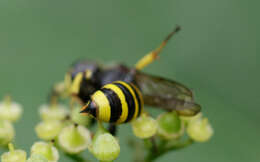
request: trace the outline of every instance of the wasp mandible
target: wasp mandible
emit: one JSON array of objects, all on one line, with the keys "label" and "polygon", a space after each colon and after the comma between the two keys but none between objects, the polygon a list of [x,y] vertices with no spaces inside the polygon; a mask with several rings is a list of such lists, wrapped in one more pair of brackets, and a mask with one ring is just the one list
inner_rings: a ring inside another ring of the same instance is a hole
[{"label": "wasp mandible", "polygon": [[[192,116],[200,112],[201,106],[194,102],[194,98],[191,90],[182,84],[172,80],[148,74],[141,71],[142,69],[156,60],[159,54],[166,45],[169,40],[181,29],[178,25],[163,41],[158,48],[148,53],[135,64],[135,67],[128,67],[122,64],[119,64],[111,66],[101,65],[94,61],[84,60],[80,60],[73,64],[65,76],[65,87],[70,96],[77,99],[83,106],[81,113],[87,113],[106,122],[117,123],[127,122],[138,116],[142,109],[142,104],[155,107],[161,108],[167,111],[171,111],[175,110],[179,115]],[[104,109],[100,110],[103,105]]]}]

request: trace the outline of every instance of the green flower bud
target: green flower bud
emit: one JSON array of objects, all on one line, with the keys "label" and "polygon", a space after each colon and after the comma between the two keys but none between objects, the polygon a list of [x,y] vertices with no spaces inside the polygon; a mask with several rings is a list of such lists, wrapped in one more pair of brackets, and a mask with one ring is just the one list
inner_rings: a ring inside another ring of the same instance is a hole
[{"label": "green flower bud", "polygon": [[43,120],[61,120],[65,119],[68,114],[68,111],[65,106],[58,104],[53,104],[51,105],[44,105],[40,106],[40,110],[39,111],[40,115]]},{"label": "green flower bud", "polygon": [[90,146],[91,142],[91,135],[88,129],[83,126],[75,124],[76,125],[70,125],[62,129],[62,130],[58,137],[58,142],[61,148],[66,152],[72,154],[76,154],[86,149]]},{"label": "green flower bud", "polygon": [[48,160],[42,155],[38,154],[35,154],[31,155],[31,157],[25,162],[48,162]]},{"label": "green flower bud", "polygon": [[120,147],[118,142],[115,137],[114,137],[109,133],[104,133],[96,136],[93,141],[93,144],[90,150],[97,159],[101,161],[111,161],[116,159],[119,155],[120,151]]},{"label": "green flower bud", "polygon": [[71,113],[71,119],[72,121],[81,125],[89,126],[87,125],[89,125],[91,121],[91,117],[89,116],[84,116],[80,114],[80,110],[81,108],[77,106],[78,107],[73,108],[72,112]]},{"label": "green flower bud", "polygon": [[57,150],[53,145],[52,143],[41,142],[37,142],[35,143],[34,143],[31,149],[31,155],[38,154],[44,156],[48,161],[49,162],[57,162],[59,158],[59,155]]},{"label": "green flower bud", "polygon": [[7,145],[9,146],[9,152],[4,153],[1,157],[1,162],[25,162],[26,160],[26,152],[22,150],[15,150],[12,144]]},{"label": "green flower bud", "polygon": [[21,105],[15,102],[12,102],[10,96],[6,96],[8,97],[5,97],[4,101],[0,103],[0,119],[7,120],[11,122],[15,122],[16,121],[21,117],[23,110]]},{"label": "green flower bud", "polygon": [[0,120],[0,145],[6,145],[13,139],[15,135],[15,131],[12,124],[8,121],[4,120]]},{"label": "green flower bud", "polygon": [[63,123],[62,125],[61,121],[55,120],[49,120],[47,121],[43,121],[36,126],[35,130],[37,135],[40,139],[47,140],[51,140],[55,138],[59,134],[63,127]]},{"label": "green flower bud", "polygon": [[152,117],[145,115],[147,114],[142,114],[140,117],[131,122],[133,133],[134,131],[135,136],[136,136],[143,139],[148,138],[156,134],[156,133],[158,126],[156,119],[155,121]]},{"label": "green flower bud", "polygon": [[171,139],[180,137],[184,132],[184,125],[182,121],[180,119],[176,112],[167,112],[162,114],[157,118],[158,126],[158,134],[162,137],[166,139]]},{"label": "green flower bud", "polygon": [[205,142],[209,140],[213,134],[213,130],[207,118],[203,118],[205,119],[199,119],[190,121],[187,128],[187,133],[190,137],[191,138],[195,141],[200,142]]}]

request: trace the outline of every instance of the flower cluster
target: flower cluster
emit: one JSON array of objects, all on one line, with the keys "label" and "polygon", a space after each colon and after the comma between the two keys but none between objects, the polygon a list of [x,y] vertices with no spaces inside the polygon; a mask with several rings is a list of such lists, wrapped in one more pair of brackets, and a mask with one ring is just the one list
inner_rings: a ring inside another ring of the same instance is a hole
[{"label": "flower cluster", "polygon": [[[179,116],[175,111],[170,112],[166,112],[159,115],[156,120],[146,114],[142,114],[141,116],[131,123],[132,125],[133,131],[136,136],[144,140],[146,146],[147,147],[143,148],[148,150],[147,157],[141,157],[139,160],[153,161],[160,156],[170,151],[180,149],[188,146],[195,142],[206,142],[211,138],[213,134],[213,130],[207,118],[203,117],[202,113],[197,114],[196,116],[190,117]],[[138,145],[135,149],[139,147]]]},{"label": "flower cluster", "polygon": [[[80,106],[75,104],[71,104],[70,108],[57,102],[57,99],[52,99],[50,103],[40,106],[39,113],[41,120],[35,127],[35,132],[40,140],[34,143],[31,148],[30,157],[26,158],[26,152],[22,150],[16,150],[11,142],[15,134],[12,124],[20,118],[22,111],[22,107],[15,102],[11,101],[11,99],[8,95],[0,105],[0,145],[4,146],[8,144],[9,152],[4,153],[1,157],[1,162],[58,162],[59,158],[59,151],[63,151],[69,156],[79,155],[83,151],[87,150],[92,154],[100,161],[113,161],[119,156],[120,150],[120,146],[117,138],[104,128],[102,123],[98,121],[98,128],[94,134],[90,129],[92,118],[89,116],[84,116],[80,115]],[[204,142],[209,140],[213,134],[213,130],[207,118],[203,117],[202,113],[197,114],[196,116],[190,117],[179,116],[176,111],[166,112],[161,114],[155,119],[144,111],[138,118],[131,121],[132,131],[136,137],[143,140],[146,146],[145,148],[148,152],[146,157],[142,157],[143,160],[152,161],[166,152],[186,147],[195,142]]]},{"label": "flower cluster", "polygon": [[[44,105],[40,107],[39,112],[42,121],[36,126],[35,130],[38,136],[41,140],[46,141],[54,140],[56,145],[60,150],[65,152],[68,156],[73,155],[77,155],[83,151],[88,150],[98,159],[103,161],[116,159],[119,155],[120,149],[118,142],[114,136],[112,136],[99,122],[99,127],[96,133],[94,135],[89,129],[91,121],[91,117],[85,116],[80,115],[80,106],[78,105],[71,104],[71,108],[69,110],[66,106],[59,104],[54,100],[49,105]],[[52,160],[46,156],[46,152],[41,154],[45,157],[51,162],[55,162],[59,159]]]},{"label": "flower cluster", "polygon": [[185,132],[186,131],[189,137],[193,140],[197,142],[205,142],[210,139],[210,138],[213,134],[213,130],[210,124],[209,123],[207,118],[203,117],[202,118],[202,113],[197,114],[196,116],[190,117],[179,116],[175,111],[171,111],[173,112],[167,112],[159,115],[156,120],[144,113],[138,118],[132,122],[132,126],[134,134],[138,137],[144,139],[149,138],[156,135],[162,139],[167,140],[175,139],[175,140],[183,136]]},{"label": "flower cluster", "polygon": [[0,146],[5,146],[10,142],[12,141],[15,135],[15,131],[13,125],[13,123],[20,119],[21,116],[23,111],[21,105],[13,101],[12,100],[10,96],[6,96],[2,102],[0,102]]},{"label": "flower cluster", "polygon": [[55,162],[59,159],[59,155],[57,150],[53,145],[53,143],[39,142],[35,142],[31,148],[31,156],[26,161],[27,156],[26,152],[23,150],[18,149],[14,149],[14,147],[12,143],[10,143],[8,144],[9,152],[2,154],[1,158],[1,162]]}]

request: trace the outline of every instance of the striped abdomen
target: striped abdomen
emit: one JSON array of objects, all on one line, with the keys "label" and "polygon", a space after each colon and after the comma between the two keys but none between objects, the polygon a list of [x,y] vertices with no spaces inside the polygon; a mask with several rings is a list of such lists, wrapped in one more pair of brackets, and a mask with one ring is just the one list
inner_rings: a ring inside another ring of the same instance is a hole
[{"label": "striped abdomen", "polygon": [[91,114],[99,120],[106,122],[115,123],[124,123],[128,122],[137,117],[141,114],[143,106],[143,102],[141,93],[140,92],[133,84],[129,84],[125,82],[121,81],[117,81],[110,84],[108,84],[103,87],[99,90],[94,93],[91,97],[91,101],[89,101],[87,105],[82,109],[82,112],[89,113]]}]

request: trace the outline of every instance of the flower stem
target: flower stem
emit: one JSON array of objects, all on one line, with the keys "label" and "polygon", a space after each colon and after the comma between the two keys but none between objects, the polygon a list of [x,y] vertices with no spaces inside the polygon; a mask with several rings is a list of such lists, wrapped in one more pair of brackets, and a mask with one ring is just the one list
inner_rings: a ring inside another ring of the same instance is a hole
[{"label": "flower stem", "polygon": [[57,108],[58,98],[57,96],[53,96],[51,97],[50,106],[52,108]]},{"label": "flower stem", "polygon": [[11,152],[15,150],[14,147],[15,146],[11,143],[9,143],[8,146],[9,151]]},{"label": "flower stem", "polygon": [[11,96],[10,95],[6,95],[4,98],[4,102],[7,108],[8,107],[9,108],[11,104],[12,100]]},{"label": "flower stem", "polygon": [[147,162],[151,162],[153,161],[164,154],[165,154],[171,151],[181,149],[186,147],[192,144],[193,142],[193,140],[189,138],[190,139],[188,139],[184,141],[182,141],[170,146],[166,146],[167,143],[163,142],[160,143],[158,147],[158,151],[155,152],[153,149],[150,149],[148,155],[146,157],[145,161]]},{"label": "flower stem", "polygon": [[85,159],[81,156],[77,154],[73,155],[75,154],[65,154],[65,155],[76,162],[86,162],[88,161],[84,160]]}]

